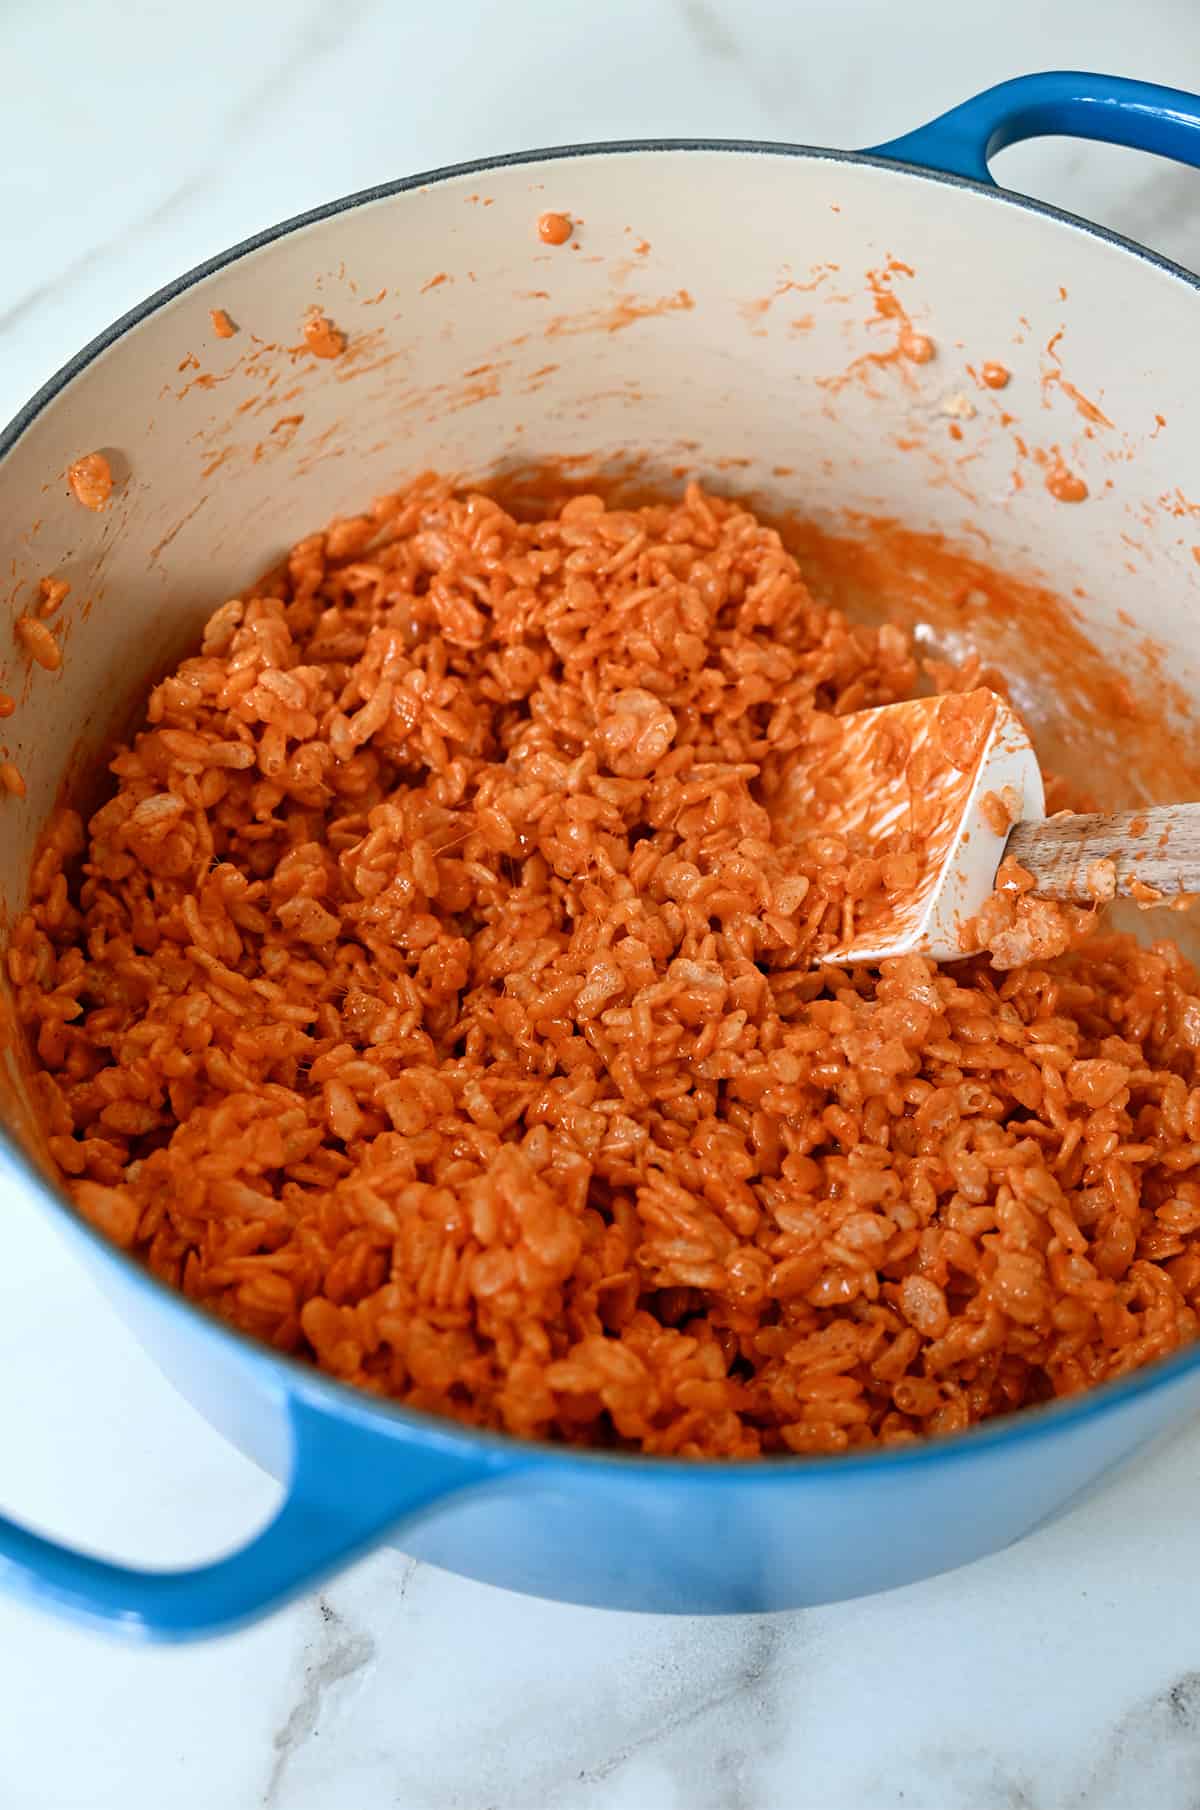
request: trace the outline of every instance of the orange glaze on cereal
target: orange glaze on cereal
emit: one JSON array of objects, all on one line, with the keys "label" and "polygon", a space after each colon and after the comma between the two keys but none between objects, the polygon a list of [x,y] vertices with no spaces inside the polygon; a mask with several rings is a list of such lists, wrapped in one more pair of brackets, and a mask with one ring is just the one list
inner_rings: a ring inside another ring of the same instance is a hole
[{"label": "orange glaze on cereal", "polygon": [[53,635],[44,622],[28,615],[19,616],[14,625],[14,634],[19,643],[35,662],[47,670],[56,670],[61,664],[61,651]]},{"label": "orange glaze on cereal", "polygon": [[56,578],[47,576],[40,580],[41,601],[38,610],[39,617],[46,618],[54,615],[71,590],[69,582]]},{"label": "orange glaze on cereal", "polygon": [[[431,478],[305,540],[258,586],[216,608],[198,653],[159,683],[89,826],[64,809],[49,824],[6,956],[16,1014],[39,1068],[44,1141],[85,1217],[199,1305],[371,1394],[523,1436],[692,1458],[838,1452],[938,1435],[1119,1376],[1200,1334],[1200,1241],[1182,1180],[1200,1137],[1191,1025],[1200,978],[1177,950],[1107,935],[1070,954],[1019,864],[1005,864],[981,957],[944,971],[918,957],[836,973],[819,963],[846,914],[905,876],[828,829],[823,810],[778,836],[770,808],[797,749],[820,743],[823,718],[912,696],[924,676],[943,693],[938,751],[962,771],[980,730],[967,690],[987,683],[979,655],[938,661],[905,624],[989,622],[990,647],[1055,673],[1054,708],[1075,655],[1071,703],[1098,778],[1090,702],[1114,715],[1074,618],[1047,595],[886,523],[853,549],[816,530],[802,548],[820,596],[770,527],[715,493],[612,509],[568,459],[569,492],[513,512]],[[1112,770],[1123,779],[1147,760],[1131,694]],[[868,593],[856,622],[827,591],[836,577]]]},{"label": "orange glaze on cereal", "polygon": [[77,500],[88,509],[98,512],[104,509],[111,494],[113,483],[111,468],[105,454],[93,451],[70,464],[67,475],[70,487]]}]

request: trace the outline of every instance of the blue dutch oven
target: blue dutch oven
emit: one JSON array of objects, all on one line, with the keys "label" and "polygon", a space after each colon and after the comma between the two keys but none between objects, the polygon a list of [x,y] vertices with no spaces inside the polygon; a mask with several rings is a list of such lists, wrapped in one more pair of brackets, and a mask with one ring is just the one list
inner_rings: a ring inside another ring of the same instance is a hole
[{"label": "blue dutch oven", "polygon": [[[284,224],[192,271],[112,326],[37,394],[0,438],[0,515],[16,580],[13,615],[45,571],[74,573],[64,665],[11,724],[29,795],[3,811],[5,908],[19,911],[35,837],[60,787],[65,748],[98,764],[117,699],[192,644],[206,613],[303,532],[426,466],[474,475],[527,456],[597,457],[636,447],[649,464],[737,459],[748,488],[794,503],[778,468],[798,470],[806,509],[832,520],[845,508],[881,511],[953,535],[981,526],[999,564],[1026,565],[1035,549],[1056,586],[1084,592],[1082,623],[1100,650],[1122,659],[1149,625],[1196,696],[1196,566],[1178,508],[1141,527],[1147,576],[1114,596],[1128,512],[1183,491],[1197,450],[1177,405],[1195,392],[1198,301],[1194,277],[1093,226],[995,187],[987,160],[1005,145],[1065,133],[1200,163],[1200,99],[1102,75],[1049,73],[1000,84],[905,137],[857,154],[772,144],[656,142],[578,147],[489,160],[386,185]],[[682,1462],[530,1444],[472,1431],[359,1394],[239,1336],[164,1288],[82,1222],[49,1172],[16,1075],[2,1155],[6,1188],[38,1198],[171,1381],[241,1449],[287,1484],[280,1512],[244,1549],[194,1570],[158,1573],[112,1564],[0,1519],[0,1579],[45,1607],[140,1636],[178,1640],[227,1630],[268,1612],[382,1541],[479,1580],[566,1601],[629,1610],[715,1613],[784,1609],[877,1591],[957,1566],[1018,1540],[1193,1411],[1200,1398],[1200,1345],[1087,1395],[992,1422],[962,1437],[832,1461]],[[895,443],[936,391],[828,381],[870,339],[862,283],[890,259],[910,313],[939,345],[940,386],[968,360],[1004,357],[1017,416],[1044,375],[1044,344],[1065,326],[1075,390],[1104,396],[1104,415],[1130,456],[1113,460],[1073,415],[1052,421],[1097,507],[1057,510],[1040,484],[1010,484],[1011,450],[997,430],[980,428],[969,498]],[[343,369],[311,360],[291,370],[290,431],[269,432],[271,385],[307,307],[320,300],[363,351]],[[58,481],[73,457],[97,445],[110,450],[121,485],[103,516],[81,511]],[[539,245],[532,222],[549,205],[578,219],[581,256]],[[767,304],[790,284],[811,291],[811,331]],[[256,337],[214,343],[206,323],[219,306]],[[179,374],[189,355],[201,357],[205,383]],[[70,615],[79,598],[104,594],[105,608]]]}]

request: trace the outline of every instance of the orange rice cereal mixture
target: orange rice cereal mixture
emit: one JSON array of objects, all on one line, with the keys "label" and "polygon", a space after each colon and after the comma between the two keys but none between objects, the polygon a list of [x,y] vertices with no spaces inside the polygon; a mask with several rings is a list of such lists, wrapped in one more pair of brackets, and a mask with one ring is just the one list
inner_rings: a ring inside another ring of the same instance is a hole
[{"label": "orange rice cereal mixture", "polygon": [[879,886],[878,866],[817,829],[786,846],[763,807],[817,712],[856,710],[910,695],[919,674],[899,629],[860,627],[814,601],[778,536],[742,508],[691,488],[683,501],[621,512],[585,495],[532,523],[430,479],[298,544],[280,577],[215,611],[200,651],[152,691],[144,730],[111,763],[118,789],[87,826],[65,811],[51,825],[9,958],[52,1149],[85,1215],[172,1284],[237,1326],[379,1395],[516,1434],[677,1454],[825,1453],[941,1433],[1124,1373],[1194,1337],[1200,1277],[1200,1004],[1195,973],[1172,946],[1102,934],[1047,962],[999,971],[983,955],[942,970],[918,957],[842,974],[819,965],[855,901]]}]

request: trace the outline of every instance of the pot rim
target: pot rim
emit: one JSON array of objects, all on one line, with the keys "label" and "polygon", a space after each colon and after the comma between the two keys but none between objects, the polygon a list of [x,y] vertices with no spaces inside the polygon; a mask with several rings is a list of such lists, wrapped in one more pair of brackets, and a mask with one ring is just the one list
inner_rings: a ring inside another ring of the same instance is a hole
[{"label": "pot rim", "polygon": [[35,392],[0,431],[0,460],[5,459],[34,420],[87,366],[145,319],[204,279],[276,241],[353,209],[460,177],[485,174],[499,170],[593,156],[711,152],[790,158],[875,167],[942,186],[970,191],[991,201],[1032,212],[1115,246],[1145,264],[1200,291],[1200,275],[1128,237],[1060,207],[1000,186],[870,151],[857,151],[771,140],[667,137],[568,144],[494,155],[443,166],[360,189],[291,216],[240,241],[194,265],[119,316],[62,365]]},{"label": "pot rim", "polygon": [[[60,1222],[188,1328],[224,1343],[238,1360],[254,1367],[266,1388],[282,1384],[288,1395],[388,1437],[405,1428],[423,1444],[462,1458],[474,1457],[496,1472],[584,1467],[622,1479],[635,1475],[675,1482],[685,1479],[710,1485],[827,1480],[870,1471],[959,1461],[1001,1447],[1042,1439],[1111,1412],[1200,1368],[1200,1340],[1125,1376],[1070,1396],[996,1416],[952,1436],[831,1456],[771,1456],[754,1459],[683,1458],[552,1443],[465,1425],[348,1385],[224,1322],[163,1281],[92,1226],[1,1124],[0,1154]],[[1200,275],[1106,227],[1046,202],[988,183],[872,152],[771,141],[683,137],[600,141],[533,149],[464,161],[364,188],[284,219],[193,266],[118,317],[52,374],[0,431],[0,462],[10,456],[34,421],[97,358],[163,307],[206,278],[284,237],[363,206],[461,177],[590,156],[714,152],[870,166],[930,183],[974,192],[988,201],[1023,209],[1108,243],[1199,292]]]}]

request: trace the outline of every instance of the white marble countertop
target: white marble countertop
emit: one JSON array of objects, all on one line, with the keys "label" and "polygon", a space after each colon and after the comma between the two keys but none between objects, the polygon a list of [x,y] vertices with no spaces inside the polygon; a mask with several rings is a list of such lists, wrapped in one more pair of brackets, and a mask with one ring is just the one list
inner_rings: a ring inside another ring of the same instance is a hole
[{"label": "white marble countertop", "polygon": [[[789,1616],[702,1622],[580,1612],[483,1589],[383,1553],[255,1631],[197,1649],[132,1651],[0,1600],[0,1805],[3,1810],[695,1810],[1183,1810],[1200,1802],[1200,1575],[1195,1536],[1200,1427],[1058,1524],[991,1562],[884,1597]],[[752,136],[854,145],[890,137],[1001,76],[1053,65],[1099,67],[1200,89],[1200,18],[1192,1],[1010,0],[998,13],[930,0],[616,0],[577,15],[560,0],[460,1],[439,11],[386,0],[207,8],[13,1],[0,8],[0,152],[5,254],[0,260],[0,417],[110,319],[182,269],[273,220],[381,179],[497,150],[637,134]],[[7,1198],[0,1297],[0,1505],[36,1523],[142,1563],[194,1560],[232,1542],[267,1515],[275,1490],[174,1396],[29,1205]],[[1200,176],[1121,151],[1062,143],[1009,152],[999,174],[1200,267]]]}]

